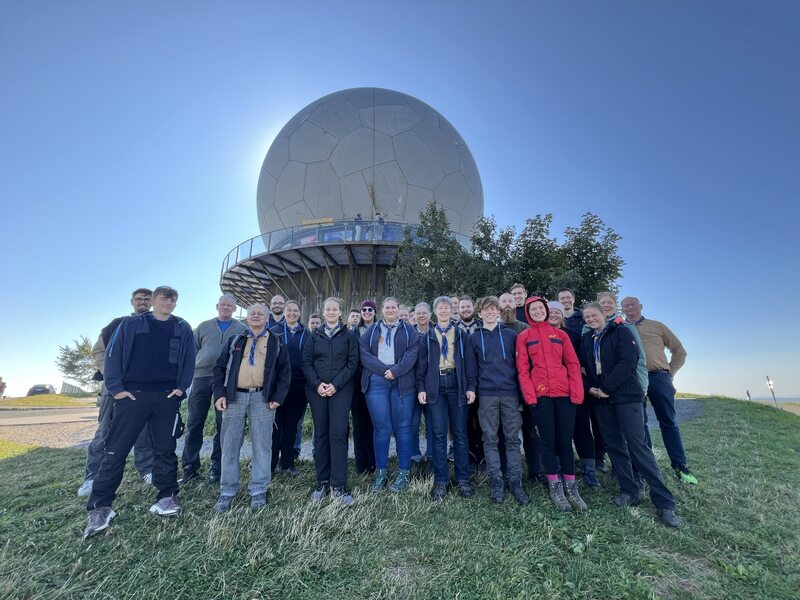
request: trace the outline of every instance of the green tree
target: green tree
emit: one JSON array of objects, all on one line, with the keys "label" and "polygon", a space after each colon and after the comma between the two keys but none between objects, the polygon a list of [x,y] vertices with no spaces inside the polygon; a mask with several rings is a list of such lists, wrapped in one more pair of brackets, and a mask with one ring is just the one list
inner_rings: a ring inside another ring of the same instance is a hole
[{"label": "green tree", "polygon": [[81,336],[80,340],[73,340],[73,345],[61,346],[60,345],[56,362],[58,368],[67,380],[71,380],[80,386],[86,388],[92,388],[96,387],[96,383],[91,380],[96,369],[92,356],[92,344],[86,336]]},{"label": "green tree", "polygon": [[577,304],[596,298],[596,292],[604,290],[617,291],[616,282],[621,275],[624,261],[618,254],[618,242],[622,238],[593,213],[585,213],[577,227],[567,227],[561,242],[551,233],[552,214],[537,215],[528,219],[519,235],[513,227],[499,229],[493,217],[483,218],[475,226],[468,251],[450,230],[445,211],[432,203],[420,212],[420,227],[414,232],[407,230],[395,264],[387,274],[388,286],[391,293],[406,302],[452,293],[467,293],[477,297],[504,292],[516,281],[523,283],[530,292],[554,298],[559,288],[566,287],[575,290]]},{"label": "green tree", "polygon": [[463,275],[470,265],[470,253],[452,232],[445,211],[434,203],[431,203],[419,213],[420,226],[414,230],[406,228],[394,266],[387,274],[387,287],[390,293],[403,302],[415,302],[421,299],[431,299],[435,296],[466,292],[467,288]]}]

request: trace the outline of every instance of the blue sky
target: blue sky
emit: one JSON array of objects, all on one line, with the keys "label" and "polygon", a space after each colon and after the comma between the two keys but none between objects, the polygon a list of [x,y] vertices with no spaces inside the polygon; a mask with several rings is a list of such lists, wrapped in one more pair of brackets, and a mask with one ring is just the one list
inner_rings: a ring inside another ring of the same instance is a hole
[{"label": "blue sky", "polygon": [[793,306],[800,290],[797,231],[800,172],[800,4],[793,2],[639,2],[401,3],[299,3],[290,7],[260,2],[0,3],[0,199],[2,210],[0,281],[4,283],[0,371],[12,394],[22,394],[32,383],[61,383],[54,362],[58,347],[83,334],[93,338],[110,319],[126,312],[132,288],[170,283],[182,292],[176,312],[194,324],[214,315],[221,261],[230,248],[258,232],[255,199],[259,168],[274,135],[296,111],[320,96],[351,86],[383,86],[416,96],[443,113],[469,144],[483,179],[486,211],[502,225],[518,224],[538,212],[553,212],[555,234],[579,222],[581,213],[592,210],[624,237],[619,248],[627,263],[620,289],[641,298],[647,316],[666,322],[684,342],[690,358],[675,382],[680,390],[764,396],[767,373],[781,396],[800,396],[800,353],[791,337]]}]

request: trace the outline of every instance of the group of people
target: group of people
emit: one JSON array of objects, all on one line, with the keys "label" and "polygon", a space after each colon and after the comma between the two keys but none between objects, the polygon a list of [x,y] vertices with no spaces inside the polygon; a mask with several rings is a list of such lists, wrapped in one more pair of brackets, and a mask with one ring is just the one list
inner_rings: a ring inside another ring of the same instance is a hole
[{"label": "group of people", "polygon": [[[523,483],[522,442],[528,479],[542,482],[559,511],[583,511],[588,507],[579,492],[575,454],[584,486],[600,487],[597,471],[608,471],[604,458],[608,454],[620,491],[612,501],[622,508],[638,503],[646,486],[662,523],[678,528],[674,499],[655,463],[644,404],[651,401],[676,477],[687,483],[698,483],[689,469],[675,413],[672,378],[687,358],[681,343],[664,324],[642,317],[642,304],[634,297],[623,298],[619,314],[615,294],[606,291],[577,311],[572,290],[560,289],[555,302],[529,295],[522,284],[497,297],[444,296],[409,307],[388,296],[380,305],[368,298],[346,315],[341,298],[326,298],[321,315],[312,314],[304,326],[300,302],[275,295],[269,305],[251,304],[244,323],[233,317],[237,301],[227,293],[218,300],[216,316],[193,329],[173,313],[179,295],[173,288],[137,289],[132,296],[133,314],[106,325],[93,349],[103,387],[98,430],[88,449],[86,473],[78,495],[89,496],[86,538],[107,528],[115,514],[111,507],[129,452],[134,449],[136,470],[159,490],[151,511],[164,517],[180,514],[179,488],[199,477],[203,430],[211,404],[215,406],[216,428],[208,480],[221,486],[214,512],[228,512],[239,491],[239,459],[247,422],[252,446],[252,471],[248,489],[251,509],[267,506],[272,476],[279,470],[289,478],[300,474],[295,465],[307,405],[311,409],[316,482],[309,499],[317,502],[328,496],[347,506],[355,501],[348,487],[348,443],[352,432],[356,471],[372,475],[371,492],[401,493],[408,487],[413,465],[429,464],[433,474],[432,499],[441,502],[451,489],[467,499],[475,494],[472,473],[485,468],[491,502],[503,503],[507,490],[521,506],[530,503]],[[188,419],[180,480],[177,474],[176,439],[184,433],[178,406],[188,390]],[[389,448],[394,435],[398,466],[389,476]],[[420,448],[420,428],[424,414],[426,447]]]}]

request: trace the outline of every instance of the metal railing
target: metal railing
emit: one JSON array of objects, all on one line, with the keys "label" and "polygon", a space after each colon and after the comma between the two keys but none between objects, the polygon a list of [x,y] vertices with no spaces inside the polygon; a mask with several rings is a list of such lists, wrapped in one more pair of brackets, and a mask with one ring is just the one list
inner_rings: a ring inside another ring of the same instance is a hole
[{"label": "metal railing", "polygon": [[[231,250],[223,260],[221,274],[223,275],[231,268],[247,260],[260,255],[294,248],[343,243],[369,243],[393,245],[399,245],[403,239],[405,228],[410,228],[412,236],[416,233],[417,225],[407,223],[390,221],[341,220],[286,228],[255,236],[243,242]],[[463,234],[453,232],[454,237],[466,248],[470,248],[471,243],[469,237]]]}]

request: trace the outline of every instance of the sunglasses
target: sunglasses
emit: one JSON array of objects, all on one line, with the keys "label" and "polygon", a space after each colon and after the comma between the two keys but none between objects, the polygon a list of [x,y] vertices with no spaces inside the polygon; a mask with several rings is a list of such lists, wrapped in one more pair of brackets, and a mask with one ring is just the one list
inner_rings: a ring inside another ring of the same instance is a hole
[{"label": "sunglasses", "polygon": [[375,312],[375,309],[374,309],[370,307],[365,307],[361,309],[361,312]]}]

